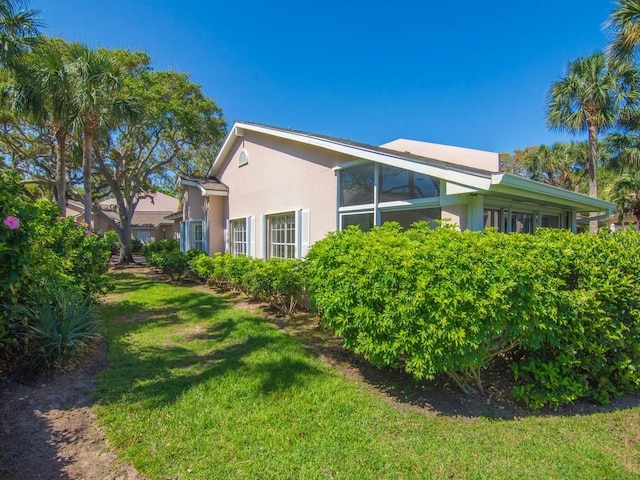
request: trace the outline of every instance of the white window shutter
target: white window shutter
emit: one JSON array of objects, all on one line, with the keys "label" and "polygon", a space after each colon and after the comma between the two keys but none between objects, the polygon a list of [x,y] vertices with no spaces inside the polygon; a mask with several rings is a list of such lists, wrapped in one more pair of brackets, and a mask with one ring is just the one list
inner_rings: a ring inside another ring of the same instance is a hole
[{"label": "white window shutter", "polygon": [[268,225],[267,216],[262,214],[261,219],[262,234],[261,237],[261,254],[260,258],[267,259],[267,252],[268,238],[269,232],[267,231]]},{"label": "white window shutter", "polygon": [[303,209],[301,212],[301,220],[300,224],[301,238],[301,249],[300,258],[305,258],[309,250],[310,244],[310,209]]},{"label": "white window shutter", "polygon": [[184,252],[186,251],[185,246],[186,235],[185,230],[186,221],[182,221],[181,223],[180,221],[180,236],[179,240],[180,244],[180,249],[183,253]]},{"label": "white window shutter", "polygon": [[202,224],[203,232],[202,238],[203,237],[202,251],[207,254],[209,253],[209,222],[205,219]]},{"label": "white window shutter", "polygon": [[225,244],[225,253],[229,253],[231,252],[231,248],[230,244],[231,240],[230,237],[231,233],[230,228],[230,221],[228,218],[226,221],[224,236]]},{"label": "white window shutter", "polygon": [[255,257],[255,216],[250,216],[246,218],[247,240],[247,256]]},{"label": "white window shutter", "polygon": [[190,249],[191,241],[191,221],[189,220],[184,222],[185,226],[184,227],[184,240],[183,247],[184,247],[183,251],[185,252],[189,250]]}]

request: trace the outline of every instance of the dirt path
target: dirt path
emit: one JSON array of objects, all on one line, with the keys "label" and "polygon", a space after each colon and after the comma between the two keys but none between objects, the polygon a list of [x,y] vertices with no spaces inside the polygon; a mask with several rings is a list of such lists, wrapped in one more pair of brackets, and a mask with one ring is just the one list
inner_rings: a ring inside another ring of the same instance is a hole
[{"label": "dirt path", "polygon": [[75,371],[51,377],[41,377],[25,381],[15,377],[0,380],[0,480],[61,479],[96,480],[115,479],[144,480],[131,465],[120,463],[115,454],[110,451],[105,437],[96,425],[95,416],[92,410],[93,401],[91,392],[95,389],[93,378],[105,365],[104,356],[104,346],[100,345],[80,368]]}]

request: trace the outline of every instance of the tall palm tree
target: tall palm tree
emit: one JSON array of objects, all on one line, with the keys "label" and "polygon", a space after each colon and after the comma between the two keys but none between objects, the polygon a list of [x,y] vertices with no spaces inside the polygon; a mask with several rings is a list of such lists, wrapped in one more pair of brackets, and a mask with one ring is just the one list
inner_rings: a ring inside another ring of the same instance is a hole
[{"label": "tall palm tree", "polygon": [[[569,63],[567,75],[552,84],[547,101],[546,111],[548,124],[551,128],[572,133],[587,132],[589,150],[587,166],[589,177],[589,195],[597,198],[598,133],[614,126],[622,109],[631,109],[638,101],[638,92],[639,74],[632,66],[622,63],[608,65],[604,54],[596,53],[587,57],[581,57]],[[595,232],[597,228],[597,221],[591,221],[590,231]]]},{"label": "tall palm tree", "polygon": [[67,176],[66,153],[68,139],[71,133],[75,114],[74,106],[71,101],[72,86],[65,60],[65,44],[61,41],[49,39],[38,44],[30,54],[26,56],[23,63],[24,67],[15,72],[15,82],[12,89],[11,98],[14,109],[31,117],[35,123],[48,126],[53,133],[56,162],[56,197],[58,205],[63,215],[66,209]]},{"label": "tall palm tree", "polygon": [[611,44],[609,45],[608,52],[612,59],[616,61],[624,61],[631,60],[640,44],[640,0],[619,0],[616,7],[605,24],[605,28],[609,31],[611,39]]},{"label": "tall palm tree", "polygon": [[84,222],[91,226],[92,220],[92,190],[91,181],[94,141],[97,129],[109,111],[114,106],[122,72],[118,64],[104,51],[91,49],[85,45],[74,44],[69,47],[69,72],[73,82],[72,97],[77,113],[77,121],[79,128],[82,132],[82,153],[84,196]]},{"label": "tall palm tree", "polygon": [[41,25],[37,17],[39,11],[22,8],[16,0],[0,0],[0,64],[14,69],[18,63],[19,58],[27,51],[37,43],[40,34],[39,29]]}]

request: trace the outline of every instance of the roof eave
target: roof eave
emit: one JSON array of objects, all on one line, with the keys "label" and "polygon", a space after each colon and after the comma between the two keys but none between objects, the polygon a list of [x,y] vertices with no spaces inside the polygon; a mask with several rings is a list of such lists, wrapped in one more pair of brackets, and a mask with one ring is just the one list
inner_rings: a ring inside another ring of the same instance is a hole
[{"label": "roof eave", "polygon": [[549,185],[529,179],[506,173],[492,174],[491,185],[493,191],[499,191],[500,187],[514,188],[524,192],[549,197],[560,200],[564,203],[578,211],[593,212],[604,211],[611,212],[618,206],[614,203],[596,198],[592,198],[585,195],[561,188]]}]

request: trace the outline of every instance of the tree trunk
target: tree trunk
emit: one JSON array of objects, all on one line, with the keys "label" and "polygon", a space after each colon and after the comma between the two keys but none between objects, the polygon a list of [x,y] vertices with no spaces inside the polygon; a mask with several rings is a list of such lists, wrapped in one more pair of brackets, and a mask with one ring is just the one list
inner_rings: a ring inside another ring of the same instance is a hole
[{"label": "tree trunk", "polygon": [[[589,151],[588,158],[589,180],[589,196],[593,198],[598,198],[597,172],[598,151],[597,136],[597,127],[592,122],[588,122],[588,135]],[[590,233],[596,233],[598,230],[598,220],[591,220],[589,226]]]},{"label": "tree trunk", "polygon": [[124,264],[135,263],[133,258],[131,237],[131,223],[130,219],[123,219],[121,216],[121,226],[122,230],[121,235],[121,239],[120,259],[119,263]]},{"label": "tree trunk", "polygon": [[92,162],[93,151],[94,129],[91,124],[84,130],[83,141],[83,174],[84,196],[84,221],[91,229],[93,224],[92,219],[92,193],[91,184]]},{"label": "tree trunk", "polygon": [[57,203],[61,211],[61,216],[66,216],[66,138],[66,132],[61,129],[58,129],[55,134],[57,146],[56,153],[56,193]]}]

